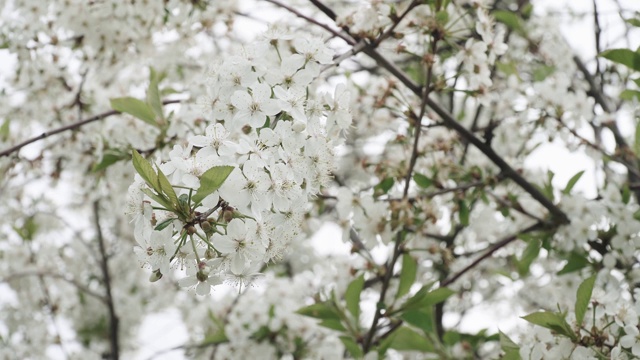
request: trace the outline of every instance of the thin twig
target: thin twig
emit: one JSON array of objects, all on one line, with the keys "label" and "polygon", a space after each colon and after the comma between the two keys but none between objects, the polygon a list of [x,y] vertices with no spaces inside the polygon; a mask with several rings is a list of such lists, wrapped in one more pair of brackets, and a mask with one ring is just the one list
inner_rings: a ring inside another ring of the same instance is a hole
[{"label": "thin twig", "polygon": [[544,223],[540,222],[536,222],[536,223],[526,228],[515,234],[507,236],[490,247],[486,252],[471,263],[453,275],[441,282],[440,285],[441,287],[445,287],[453,283],[463,275],[474,268],[480,263],[491,256],[496,251],[504,247],[512,242],[518,238],[518,235],[528,233],[533,231],[538,230],[543,228]]},{"label": "thin twig", "polygon": [[57,273],[52,270],[41,269],[43,270],[34,270],[24,271],[12,273],[2,278],[0,278],[0,282],[10,283],[12,280],[23,277],[35,276],[40,277],[47,277],[61,280],[68,283],[72,285],[84,293],[93,297],[102,302],[106,304],[106,299],[103,295],[93,291],[85,286],[81,284],[77,281],[64,275]]},{"label": "thin twig", "polygon": [[99,202],[97,199],[93,204],[93,212],[97,238],[101,259],[100,266],[103,278],[105,288],[107,305],[109,316],[109,324],[110,358],[113,360],[119,360],[119,320],[115,310],[114,301],[112,294],[112,283],[108,265],[108,258],[100,225]]},{"label": "thin twig", "polygon": [[[25,146],[38,141],[46,138],[53,135],[78,128],[89,123],[97,121],[114,115],[121,114],[121,111],[111,110],[77,122],[69,125],[45,132],[37,136],[24,141],[10,148],[0,152],[0,157],[7,156],[14,152],[19,150]],[[166,100],[161,103],[164,105],[181,102],[181,100]]]}]

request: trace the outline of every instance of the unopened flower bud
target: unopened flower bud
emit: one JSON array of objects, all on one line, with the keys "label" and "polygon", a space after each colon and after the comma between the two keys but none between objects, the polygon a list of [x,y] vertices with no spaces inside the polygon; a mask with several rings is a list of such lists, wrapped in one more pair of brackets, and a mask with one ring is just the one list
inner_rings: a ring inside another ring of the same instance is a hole
[{"label": "unopened flower bud", "polygon": [[186,229],[187,233],[190,235],[191,235],[195,234],[197,230],[196,230],[195,226],[191,225],[189,225]]},{"label": "unopened flower bud", "polygon": [[163,275],[158,268],[157,270],[153,271],[149,278],[150,283],[151,282],[155,282],[159,280],[163,277]]},{"label": "unopened flower bud", "polygon": [[200,226],[205,233],[209,233],[212,229],[211,223],[207,221],[204,221],[200,223]]}]

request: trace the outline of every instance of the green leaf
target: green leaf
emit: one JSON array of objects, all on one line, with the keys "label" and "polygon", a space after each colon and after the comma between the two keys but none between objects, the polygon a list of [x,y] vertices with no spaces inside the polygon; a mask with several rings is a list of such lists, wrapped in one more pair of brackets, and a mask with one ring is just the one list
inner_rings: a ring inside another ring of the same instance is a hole
[{"label": "green leaf", "polygon": [[600,56],[630,68],[636,71],[640,71],[640,53],[627,49],[622,48],[620,49],[613,49],[607,50],[599,54]]},{"label": "green leaf", "polygon": [[578,288],[575,307],[576,324],[582,324],[587,309],[592,295],[592,293],[596,278],[596,275],[594,275],[582,282]]},{"label": "green leaf", "polygon": [[527,315],[521,318],[527,321],[536,325],[538,325],[551,330],[561,335],[568,337],[573,340],[577,339],[576,335],[573,331],[570,326],[566,321],[564,315],[552,312],[542,311],[544,312],[538,312]]},{"label": "green leaf", "polygon": [[570,194],[571,191],[575,185],[579,180],[581,178],[585,171],[584,170],[579,172],[572,177],[570,179],[562,192],[566,195]]},{"label": "green leaf", "polygon": [[470,209],[469,208],[464,200],[460,200],[458,201],[459,211],[459,220],[461,225],[464,226],[468,226],[469,224]]},{"label": "green leaf", "polygon": [[10,120],[8,119],[6,119],[0,127],[0,139],[3,141],[7,141],[9,137],[10,129]]},{"label": "green leaf", "polygon": [[542,81],[555,72],[556,68],[554,66],[542,65],[536,68],[533,72],[533,78],[534,82],[538,82]]},{"label": "green leaf", "polygon": [[150,106],[144,102],[138,99],[131,97],[123,97],[121,98],[116,98],[110,99],[111,107],[115,110],[120,112],[129,114],[153,126],[158,127],[158,123],[155,121],[155,117],[154,112]]},{"label": "green leaf", "polygon": [[413,177],[413,179],[419,187],[423,188],[427,188],[433,185],[433,181],[424,175],[416,172]]},{"label": "green leaf", "polygon": [[502,360],[522,360],[519,353],[520,349],[518,345],[511,340],[507,335],[500,331],[499,334],[499,339],[501,348],[504,353],[505,354],[499,358]]},{"label": "green leaf", "polygon": [[509,28],[521,34],[525,34],[524,28],[522,25],[522,21],[520,17],[515,13],[511,11],[497,10],[492,13],[496,21],[500,22],[504,24]]},{"label": "green leaf", "polygon": [[353,316],[357,324],[360,313],[360,296],[364,286],[364,277],[365,276],[361,275],[351,282],[347,287],[345,294],[346,306],[348,310]]},{"label": "green leaf", "polygon": [[422,330],[426,334],[433,332],[433,320],[432,313],[430,309],[419,309],[417,310],[410,310],[403,312],[400,318],[407,322],[407,323],[416,327]]},{"label": "green leaf", "polygon": [[200,178],[200,186],[196,193],[191,199],[197,204],[201,202],[205,197],[211,194],[220,188],[220,187],[235,168],[232,166],[215,166],[206,171]]},{"label": "green leaf", "polygon": [[150,189],[146,188],[145,188],[141,191],[145,194],[150,198],[155,201],[163,207],[168,210],[172,209],[172,205],[168,199],[163,195],[161,196],[155,193]]},{"label": "green leaf", "polygon": [[621,92],[619,96],[622,100],[628,101],[639,100],[640,102],[640,91],[626,89]]},{"label": "green leaf", "polygon": [[346,336],[341,336],[339,337],[342,342],[347,350],[354,358],[359,359],[363,358],[364,355],[362,350],[358,344],[350,337]]},{"label": "green leaf", "polygon": [[347,329],[342,325],[341,321],[333,319],[325,319],[318,323],[318,325],[334,330],[345,332]]},{"label": "green leaf", "polygon": [[519,346],[514,342],[505,334],[501,331],[499,331],[499,336],[501,349],[504,351],[513,350],[519,350]]},{"label": "green leaf", "polygon": [[163,194],[165,194],[173,206],[171,210],[175,211],[179,211],[179,206],[178,197],[173,187],[167,178],[158,166],[158,182]]},{"label": "green leaf", "polygon": [[542,241],[535,239],[531,239],[522,254],[520,259],[517,263],[518,272],[521,277],[528,274],[530,266],[533,262],[538,256],[542,245]]},{"label": "green leaf", "polygon": [[412,297],[406,301],[403,307],[404,310],[412,310],[426,308],[444,301],[456,292],[445,287],[436,289],[430,292],[427,291],[430,285],[422,288]]},{"label": "green leaf", "polygon": [[408,327],[402,326],[396,330],[393,334],[390,335],[390,343],[389,348],[390,348],[402,351],[411,351],[434,352],[434,346],[426,336],[421,335]]},{"label": "green leaf", "polygon": [[404,253],[402,260],[402,269],[400,275],[399,284],[397,292],[395,298],[397,299],[403,296],[408,293],[416,278],[417,268],[417,262],[410,254]]},{"label": "green leaf", "polygon": [[624,21],[631,25],[636,27],[640,27],[640,18],[630,18],[628,19],[624,19]]},{"label": "green leaf", "polygon": [[318,303],[301,308],[295,312],[299,314],[310,317],[326,320],[340,320],[340,315],[337,311],[336,308],[327,303]]},{"label": "green leaf", "polygon": [[591,264],[590,263],[587,258],[582,255],[575,252],[571,252],[569,256],[568,261],[565,265],[556,275],[562,275],[577,271]]},{"label": "green leaf", "polygon": [[503,62],[499,61],[495,63],[498,70],[508,76],[512,75],[516,75],[519,79],[517,66],[515,62]]},{"label": "green leaf", "polygon": [[159,93],[158,85],[159,81],[159,77],[153,68],[150,68],[150,83],[147,92],[147,103],[152,110],[155,116],[154,122],[159,124],[158,118],[162,122],[164,122],[165,117],[164,117],[162,104]]},{"label": "green leaf", "polygon": [[143,157],[134,149],[132,153],[133,163],[134,167],[138,173],[148,185],[158,193],[162,193],[159,182],[158,183],[157,175],[153,169],[150,163]]},{"label": "green leaf", "polygon": [[385,194],[389,191],[394,184],[395,180],[391,177],[389,177],[384,179],[378,184],[374,187],[374,193],[378,196]]},{"label": "green leaf", "polygon": [[102,157],[100,161],[92,166],[91,172],[99,172],[104,170],[110,166],[121,160],[127,159],[129,154],[122,152],[118,151],[109,149],[104,152]]},{"label": "green leaf", "polygon": [[172,222],[177,219],[171,218],[165,220],[159,224],[153,229],[156,231],[160,231],[164,229],[172,223]]}]

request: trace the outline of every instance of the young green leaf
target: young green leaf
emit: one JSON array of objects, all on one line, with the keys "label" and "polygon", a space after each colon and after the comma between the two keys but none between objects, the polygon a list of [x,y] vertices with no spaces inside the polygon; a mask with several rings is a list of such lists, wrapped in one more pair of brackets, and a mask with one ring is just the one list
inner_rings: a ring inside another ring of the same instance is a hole
[{"label": "young green leaf", "polygon": [[340,331],[342,332],[346,332],[346,328],[342,325],[341,321],[333,319],[324,319],[318,323],[318,325],[334,330]]},{"label": "young green leaf", "polygon": [[505,354],[500,358],[503,360],[521,360],[519,353],[520,349],[518,345],[511,340],[507,335],[500,331],[499,332],[499,336],[501,349]]},{"label": "young green leaf", "polygon": [[432,332],[433,332],[433,322],[432,309],[425,309],[411,310],[403,312],[400,318],[407,322],[407,323],[420,329],[426,334]]},{"label": "young green leaf", "polygon": [[10,119],[6,119],[0,127],[0,140],[5,141],[9,138],[9,133],[10,127],[9,129],[10,123]]},{"label": "young green leaf", "polygon": [[532,263],[538,256],[542,245],[541,241],[537,239],[530,239],[527,246],[523,252],[520,259],[517,263],[518,272],[521,277],[527,274]]},{"label": "young green leaf", "polygon": [[155,116],[154,122],[158,123],[158,119],[162,122],[164,121],[165,117],[164,117],[162,104],[159,93],[158,85],[159,81],[159,77],[153,68],[150,68],[150,83],[147,92],[147,103],[153,112]]},{"label": "young green leaf", "polygon": [[390,348],[402,351],[411,351],[434,352],[435,348],[429,339],[406,326],[402,326],[395,331],[390,337],[390,343],[389,348]]},{"label": "young green leaf", "polygon": [[582,324],[587,309],[592,295],[592,293],[596,278],[596,275],[593,275],[581,283],[577,290],[577,294],[575,306],[575,312],[576,320],[577,324]]},{"label": "young green leaf", "polygon": [[221,185],[222,185],[234,168],[233,166],[215,166],[208,170],[203,174],[200,179],[200,186],[196,193],[192,198],[192,199],[196,204],[201,202],[204,198],[219,189]]},{"label": "young green leaf", "polygon": [[543,311],[530,314],[522,317],[525,320],[536,325],[538,325],[554,331],[559,334],[567,337],[573,340],[577,340],[577,336],[566,321],[564,315],[552,312]]},{"label": "young green leaf", "polygon": [[296,311],[297,313],[302,315],[320,319],[327,320],[340,320],[340,316],[336,309],[332,306],[327,303],[317,303],[302,308]]},{"label": "young green leaf", "polygon": [[173,187],[166,176],[158,166],[158,182],[163,194],[166,195],[172,205],[173,205],[172,210],[177,212],[179,209],[178,197]]},{"label": "young green leaf", "polygon": [[162,193],[159,182],[158,183],[157,175],[153,169],[150,163],[143,157],[134,149],[132,153],[133,161],[133,165],[138,173],[148,185],[158,193]]},{"label": "young green leaf", "polygon": [[430,292],[428,292],[429,285],[419,290],[414,296],[407,300],[403,307],[404,310],[411,310],[427,308],[434,305],[444,301],[456,292],[445,287],[436,289]]},{"label": "young green leaf", "polygon": [[172,205],[168,199],[163,195],[159,195],[155,193],[150,189],[146,188],[145,188],[141,191],[155,201],[163,207],[168,210],[172,209]]},{"label": "young green leaf", "polygon": [[556,275],[562,275],[577,271],[591,264],[584,255],[573,252],[569,254],[568,261],[565,265]]},{"label": "young green leaf", "polygon": [[158,123],[156,122],[154,112],[150,106],[144,102],[138,99],[131,97],[123,97],[121,98],[116,98],[110,99],[111,106],[114,110],[129,114],[153,126],[158,127]]},{"label": "young green leaf", "polygon": [[619,63],[636,71],[640,71],[640,53],[627,49],[622,48],[620,49],[612,49],[604,51],[598,55],[615,62]]},{"label": "young green leaf", "polygon": [[389,177],[384,179],[381,182],[375,186],[374,187],[374,194],[378,196],[384,194],[385,194],[390,190],[394,183],[395,182],[393,178]]},{"label": "young green leaf", "polygon": [[420,173],[416,172],[413,177],[413,179],[419,187],[423,188],[427,188],[433,185],[433,181],[424,175]]},{"label": "young green leaf", "polygon": [[172,222],[177,219],[171,218],[169,219],[167,219],[162,222],[155,227],[154,230],[159,231],[163,230],[164,229],[172,223]]},{"label": "young green leaf", "polygon": [[102,171],[106,169],[110,166],[121,160],[128,159],[128,155],[126,152],[122,152],[113,150],[106,150],[103,154],[101,160],[93,165],[90,172],[98,172]]},{"label": "young green leaf", "polygon": [[346,336],[339,336],[340,339],[349,353],[356,359],[362,359],[364,355],[362,350],[358,344],[350,337]]},{"label": "young green leaf", "polygon": [[417,262],[410,254],[404,253],[402,260],[402,269],[400,275],[399,284],[397,292],[395,298],[397,299],[403,296],[408,293],[416,278],[417,268]]},{"label": "young green leaf", "polygon": [[348,310],[353,316],[357,323],[360,313],[360,296],[364,286],[364,277],[365,276],[361,275],[351,282],[348,286],[345,293],[346,306]]},{"label": "young green leaf", "polygon": [[562,192],[566,195],[570,194],[571,191],[575,185],[579,180],[581,178],[585,171],[584,170],[579,172],[572,177],[570,179]]},{"label": "young green leaf", "polygon": [[521,18],[515,13],[511,11],[497,10],[492,12],[496,21],[500,22],[504,24],[509,28],[521,34],[525,34],[525,31],[522,22]]},{"label": "young green leaf", "polygon": [[467,204],[464,200],[460,200],[458,201],[459,213],[459,220],[461,225],[464,226],[468,226],[469,222],[470,210]]}]

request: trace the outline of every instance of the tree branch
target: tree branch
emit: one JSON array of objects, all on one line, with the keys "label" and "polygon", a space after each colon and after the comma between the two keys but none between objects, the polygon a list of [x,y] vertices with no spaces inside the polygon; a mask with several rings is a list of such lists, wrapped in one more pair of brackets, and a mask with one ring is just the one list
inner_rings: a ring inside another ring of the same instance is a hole
[{"label": "tree branch", "polygon": [[[14,152],[19,150],[25,146],[38,141],[46,138],[53,135],[78,128],[89,123],[104,119],[113,115],[121,114],[121,112],[115,110],[111,110],[77,122],[69,125],[65,126],[49,131],[43,133],[37,136],[24,141],[12,147],[0,152],[0,157],[7,156]],[[175,103],[180,103],[182,100],[166,100],[161,103],[164,105]]]},{"label": "tree branch", "polygon": [[440,286],[443,287],[450,285],[458,279],[463,275],[474,268],[480,263],[491,256],[496,251],[504,247],[509,244],[513,241],[516,240],[518,235],[527,233],[544,228],[544,223],[540,222],[536,222],[536,223],[526,228],[515,234],[507,236],[490,247],[486,252],[464,268],[459,271],[452,276],[446,279],[440,283]]},{"label": "tree branch", "polygon": [[115,310],[114,302],[112,294],[112,284],[108,266],[108,258],[100,225],[99,206],[99,202],[97,199],[93,204],[93,210],[96,233],[101,258],[100,267],[102,272],[106,295],[106,299],[109,316],[109,325],[110,347],[111,348],[110,357],[113,360],[119,360],[119,320]]}]

